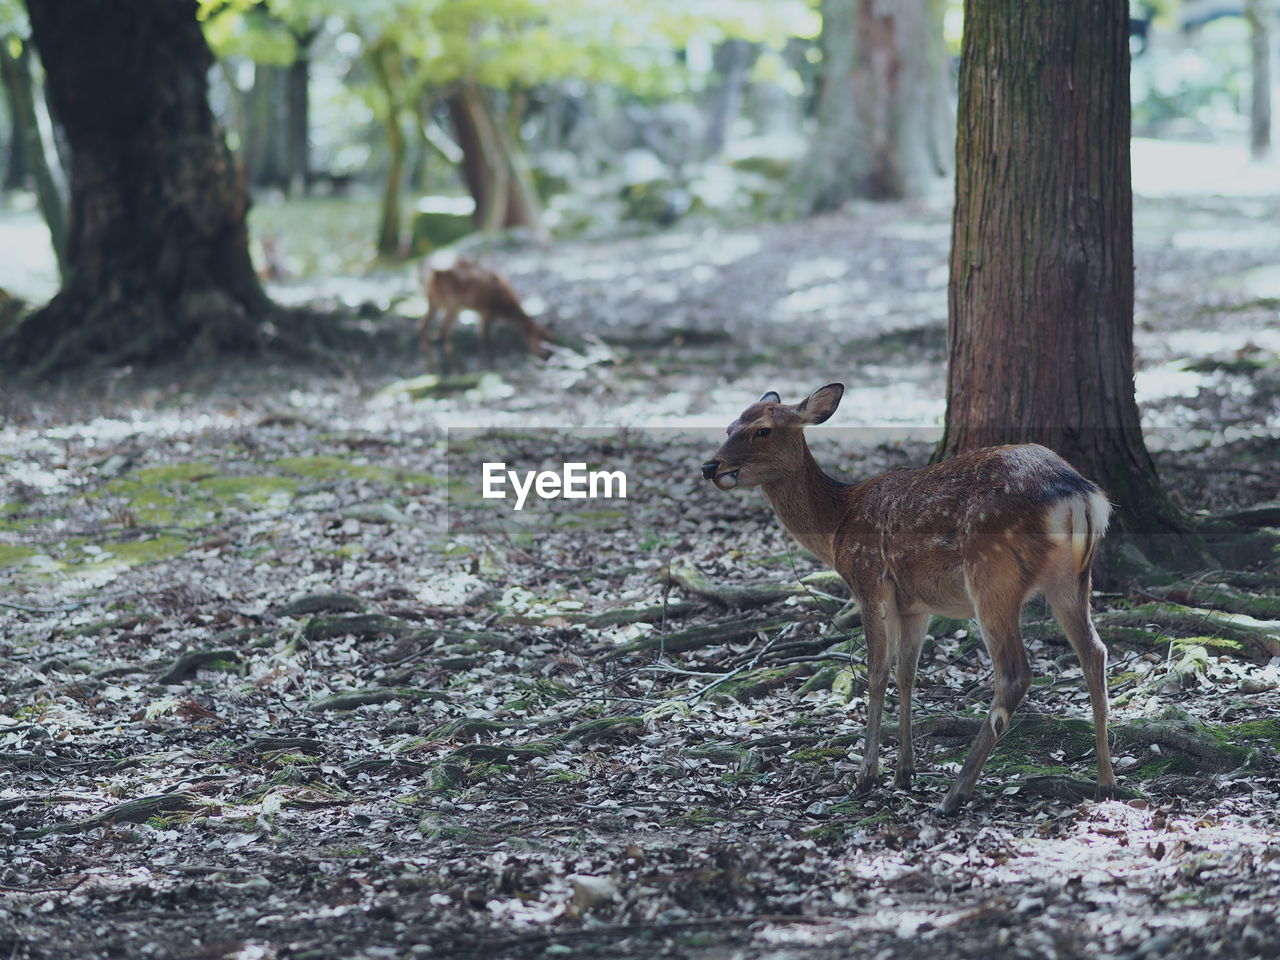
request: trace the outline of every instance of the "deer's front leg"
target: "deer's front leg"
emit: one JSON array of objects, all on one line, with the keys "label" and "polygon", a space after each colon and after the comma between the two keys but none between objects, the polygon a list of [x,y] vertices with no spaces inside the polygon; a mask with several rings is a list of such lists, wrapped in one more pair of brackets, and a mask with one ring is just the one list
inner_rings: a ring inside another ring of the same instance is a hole
[{"label": "deer's front leg", "polygon": [[864,601],[859,597],[859,605],[863,611],[864,628],[867,646],[868,680],[867,721],[863,760],[856,780],[855,795],[862,795],[874,788],[879,774],[878,762],[884,701],[889,674],[891,634],[896,636],[897,624],[888,622],[887,618],[896,615],[882,599]]}]

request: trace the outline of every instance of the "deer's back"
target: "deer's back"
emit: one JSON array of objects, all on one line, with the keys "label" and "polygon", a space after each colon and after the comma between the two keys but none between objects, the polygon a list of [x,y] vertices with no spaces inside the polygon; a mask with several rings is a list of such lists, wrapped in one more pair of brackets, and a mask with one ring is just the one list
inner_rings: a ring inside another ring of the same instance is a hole
[{"label": "deer's back", "polygon": [[945,598],[963,593],[963,564],[985,557],[993,547],[1009,551],[1015,561],[1041,556],[1050,544],[1050,523],[1055,506],[1066,500],[1102,497],[1101,490],[1050,449],[1034,444],[989,447],[924,467],[899,469],[843,490],[847,510],[835,541],[835,552],[854,578],[865,582],[885,577],[914,584],[907,592],[922,594],[926,606],[944,605]]},{"label": "deer's back", "polygon": [[432,306],[447,310],[470,309],[481,313],[521,320],[526,316],[517,296],[504,277],[472,260],[459,259],[451,267],[433,270],[427,282],[427,296]]}]

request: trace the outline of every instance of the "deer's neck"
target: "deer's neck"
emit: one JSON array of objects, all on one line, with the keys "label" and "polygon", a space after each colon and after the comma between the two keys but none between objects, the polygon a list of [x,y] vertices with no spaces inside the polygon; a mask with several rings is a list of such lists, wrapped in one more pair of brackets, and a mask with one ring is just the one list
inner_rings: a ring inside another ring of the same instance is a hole
[{"label": "deer's neck", "polygon": [[801,469],[782,480],[762,485],[762,489],[773,507],[779,519],[792,536],[829,566],[834,566],[834,538],[841,514],[840,503],[843,484],[825,474],[804,444]]}]

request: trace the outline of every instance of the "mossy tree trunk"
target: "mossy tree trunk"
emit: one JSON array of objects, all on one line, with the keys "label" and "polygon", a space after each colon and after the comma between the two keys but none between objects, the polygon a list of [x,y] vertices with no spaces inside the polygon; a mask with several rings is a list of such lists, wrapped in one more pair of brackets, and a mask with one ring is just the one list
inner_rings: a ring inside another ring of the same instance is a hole
[{"label": "mossy tree trunk", "polygon": [[1130,130],[1128,10],[1127,0],[967,0],[960,78],[956,186],[949,291],[949,357],[947,427],[938,455],[947,456],[991,444],[1034,441],[1051,447],[1104,487],[1118,508],[1119,527],[1143,538],[1143,550],[1165,556],[1185,522],[1163,491],[1142,436],[1134,393],[1132,197],[1129,152]]},{"label": "mossy tree trunk", "polygon": [[407,142],[404,125],[408,119],[409,105],[407,98],[403,56],[398,47],[390,40],[384,39],[369,50],[368,63],[382,97],[383,126],[386,132],[389,157],[389,164],[384,185],[376,249],[379,257],[395,257],[401,254],[401,196],[407,152]]},{"label": "mossy tree trunk", "polygon": [[154,3],[149,0],[42,0],[28,5],[34,40],[45,67],[49,104],[66,137],[72,157],[68,276],[54,300],[18,329],[6,345],[9,358],[37,376],[54,370],[160,360],[177,356],[244,349],[257,342],[263,322],[273,313],[248,256],[244,183],[207,104],[207,74],[214,60],[198,25],[194,0]]},{"label": "mossy tree trunk", "polygon": [[898,199],[922,194],[933,177],[946,171],[950,145],[949,82],[942,31],[943,4],[937,0],[823,0],[821,85],[816,108],[817,128],[805,158],[798,166],[785,202],[789,213],[804,215],[832,209],[853,198]]}]

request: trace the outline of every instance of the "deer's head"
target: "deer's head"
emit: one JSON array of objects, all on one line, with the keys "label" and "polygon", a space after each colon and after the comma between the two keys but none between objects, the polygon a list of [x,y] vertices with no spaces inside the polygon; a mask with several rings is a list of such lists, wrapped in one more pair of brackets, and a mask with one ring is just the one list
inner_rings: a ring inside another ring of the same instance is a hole
[{"label": "deer's head", "polygon": [[843,395],[844,384],[833,383],[822,387],[795,405],[783,404],[779,395],[772,391],[766,393],[755,403],[749,406],[726,430],[727,438],[711,460],[702,465],[702,474],[722,490],[781,481],[802,467],[804,446],[803,427],[823,422],[835,412]]}]

